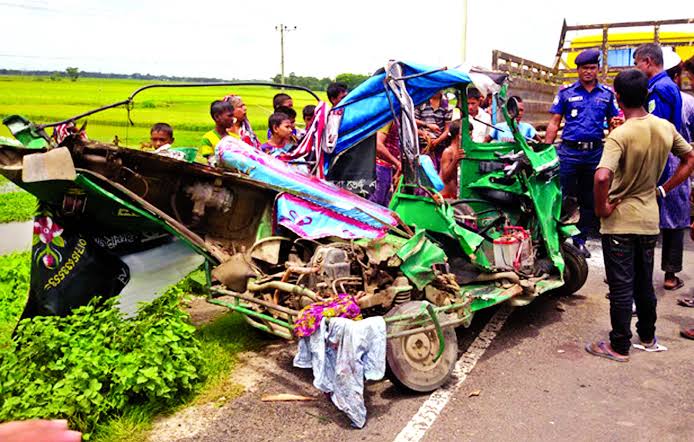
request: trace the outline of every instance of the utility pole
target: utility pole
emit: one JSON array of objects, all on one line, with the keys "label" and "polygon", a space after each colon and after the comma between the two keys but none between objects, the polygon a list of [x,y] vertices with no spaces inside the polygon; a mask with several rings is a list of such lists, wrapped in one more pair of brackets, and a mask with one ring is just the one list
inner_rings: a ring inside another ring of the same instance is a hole
[{"label": "utility pole", "polygon": [[275,30],[278,30],[280,33],[281,55],[281,83],[284,84],[285,82],[284,55],[284,33],[292,31],[297,30],[297,26],[289,26],[281,24],[275,27]]},{"label": "utility pole", "polygon": [[466,62],[467,50],[466,52],[467,46],[467,34],[468,12],[468,0],[463,0],[463,14],[462,45],[462,62]]}]

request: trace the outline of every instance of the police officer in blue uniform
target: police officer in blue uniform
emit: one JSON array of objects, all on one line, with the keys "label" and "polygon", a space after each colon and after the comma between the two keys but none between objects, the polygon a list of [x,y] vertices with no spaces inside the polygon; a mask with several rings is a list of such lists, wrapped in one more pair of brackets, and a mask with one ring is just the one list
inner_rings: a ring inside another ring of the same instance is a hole
[{"label": "police officer in blue uniform", "polygon": [[[685,231],[690,224],[690,182],[688,179],[665,195],[664,190],[659,196],[660,222],[662,238],[662,251],[661,268],[665,272],[664,285],[665,290],[675,290],[683,287],[684,281],[676,275],[682,271],[684,238]],[[656,116],[670,121],[680,133],[684,135],[682,128],[682,99],[679,88],[668,75],[664,68],[663,50],[658,44],[650,43],[639,46],[633,54],[635,66],[649,77],[648,94],[646,106],[648,112]],[[680,161],[676,156],[670,154],[665,168],[658,184],[662,184],[673,175]]]},{"label": "police officer in blue uniform", "polygon": [[619,110],[612,90],[598,82],[597,76],[599,71],[600,53],[596,48],[582,51],[575,59],[577,67],[578,81],[560,90],[554,100],[550,111],[552,115],[546,131],[545,142],[550,144],[555,141],[562,119],[565,123],[557,152],[560,160],[560,183],[565,196],[576,198],[580,207],[581,216],[578,226],[581,233],[573,238],[574,244],[584,256],[590,257],[590,252],[584,247],[588,233],[598,228],[598,222],[594,213],[593,194],[593,177],[602,154],[606,123],[611,124],[613,119],[618,116]]}]

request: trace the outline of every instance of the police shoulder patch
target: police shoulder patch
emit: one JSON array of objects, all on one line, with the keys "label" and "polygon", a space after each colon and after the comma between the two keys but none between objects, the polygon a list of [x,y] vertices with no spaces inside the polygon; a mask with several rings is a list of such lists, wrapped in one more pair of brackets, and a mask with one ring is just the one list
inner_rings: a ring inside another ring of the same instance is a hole
[{"label": "police shoulder patch", "polygon": [[648,111],[649,113],[653,113],[655,111],[656,107],[656,100],[654,99],[652,99],[648,101]]}]

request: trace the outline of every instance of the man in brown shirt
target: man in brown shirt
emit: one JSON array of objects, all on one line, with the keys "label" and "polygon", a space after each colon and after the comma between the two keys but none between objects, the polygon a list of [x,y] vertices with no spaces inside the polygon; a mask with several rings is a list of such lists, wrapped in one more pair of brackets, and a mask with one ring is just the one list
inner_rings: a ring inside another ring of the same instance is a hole
[{"label": "man in brown shirt", "polygon": [[[631,328],[632,302],[636,307],[638,320],[636,327],[641,342],[634,347],[648,351],[661,351],[666,348],[659,345],[655,336],[656,300],[652,279],[654,250],[659,232],[659,213],[656,195],[667,198],[667,193],[685,180],[694,171],[694,154],[690,145],[684,140],[671,123],[647,113],[644,106],[648,90],[648,79],[642,72],[632,69],[620,73],[613,81],[617,99],[625,115],[626,122],[611,133],[606,140],[602,157],[595,174],[594,183],[595,211],[600,218],[604,261],[610,293],[610,316],[612,328],[608,342],[599,341],[588,344],[585,350],[592,354],[621,362],[627,362],[632,337]],[[680,164],[671,178],[660,187],[656,184],[665,166],[670,151],[681,159]]]}]

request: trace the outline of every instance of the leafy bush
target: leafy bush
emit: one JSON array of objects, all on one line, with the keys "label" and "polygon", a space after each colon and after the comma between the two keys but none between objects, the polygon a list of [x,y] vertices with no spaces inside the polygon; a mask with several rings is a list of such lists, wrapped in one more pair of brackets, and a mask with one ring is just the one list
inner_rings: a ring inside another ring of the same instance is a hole
[{"label": "leafy bush", "polygon": [[29,285],[30,269],[30,261],[29,252],[13,253],[6,255],[0,257],[0,353],[9,343],[10,339],[10,335],[24,306]]},{"label": "leafy bush", "polygon": [[86,432],[92,431],[97,423],[105,418],[120,415],[131,405],[145,406],[164,409],[182,401],[200,380],[202,361],[199,342],[194,336],[195,329],[188,321],[188,315],[178,308],[182,291],[175,286],[161,297],[141,308],[133,320],[124,320],[118,310],[113,307],[113,299],[98,308],[93,304],[77,309],[69,317],[38,317],[21,322],[9,349],[0,355],[0,420],[39,418],[66,418],[77,428]]},{"label": "leafy bush", "polygon": [[26,221],[32,219],[36,209],[37,202],[35,197],[27,192],[22,191],[20,192],[13,192],[2,194],[0,194],[0,223],[4,223],[18,221]]}]

